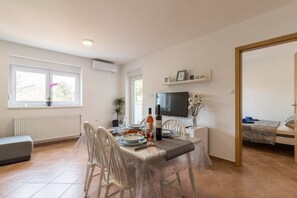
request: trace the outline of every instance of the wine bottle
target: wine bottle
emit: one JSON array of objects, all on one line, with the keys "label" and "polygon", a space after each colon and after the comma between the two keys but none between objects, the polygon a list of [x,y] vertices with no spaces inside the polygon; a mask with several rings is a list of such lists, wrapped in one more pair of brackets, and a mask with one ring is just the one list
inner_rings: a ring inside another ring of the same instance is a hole
[{"label": "wine bottle", "polygon": [[157,105],[157,109],[156,122],[156,140],[162,140],[162,117],[160,113],[160,105]]},{"label": "wine bottle", "polygon": [[154,120],[152,116],[152,110],[150,107],[148,110],[148,116],[146,121],[147,123],[147,137],[148,141],[152,141],[154,139],[153,130],[153,124]]}]

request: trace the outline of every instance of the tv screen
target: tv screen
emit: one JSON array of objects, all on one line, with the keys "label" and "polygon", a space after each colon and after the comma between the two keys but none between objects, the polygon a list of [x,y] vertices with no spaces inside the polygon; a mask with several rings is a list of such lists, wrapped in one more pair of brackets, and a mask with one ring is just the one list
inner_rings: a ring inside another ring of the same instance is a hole
[{"label": "tv screen", "polygon": [[156,107],[159,103],[160,107],[160,110],[162,115],[174,116],[179,117],[187,117],[188,115],[188,99],[189,95],[188,92],[174,92],[172,93],[157,93],[156,96]]}]

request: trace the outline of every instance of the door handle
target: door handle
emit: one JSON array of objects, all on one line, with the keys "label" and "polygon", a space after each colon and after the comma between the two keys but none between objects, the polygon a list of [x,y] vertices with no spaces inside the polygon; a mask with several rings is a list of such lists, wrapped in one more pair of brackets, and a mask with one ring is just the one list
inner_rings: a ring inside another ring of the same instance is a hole
[{"label": "door handle", "polygon": [[294,115],[296,112],[296,107],[297,105],[295,100],[294,104],[291,105],[294,106]]}]

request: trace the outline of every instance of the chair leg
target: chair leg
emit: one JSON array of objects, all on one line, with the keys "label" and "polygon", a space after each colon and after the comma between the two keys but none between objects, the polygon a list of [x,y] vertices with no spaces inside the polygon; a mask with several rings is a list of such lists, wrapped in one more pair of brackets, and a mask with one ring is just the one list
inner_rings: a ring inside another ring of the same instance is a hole
[{"label": "chair leg", "polygon": [[103,169],[99,170],[101,171],[100,173],[99,182],[97,190],[97,197],[100,198],[101,191],[102,187],[102,181],[104,173],[102,173],[102,171],[105,171]]},{"label": "chair leg", "polygon": [[89,196],[88,195],[89,188],[93,177],[94,168],[96,168],[94,166],[90,166],[89,169],[89,171],[87,183],[85,193],[85,197]]},{"label": "chair leg", "polygon": [[180,190],[180,194],[182,197],[183,192],[182,194],[182,189],[180,177],[179,173],[177,172],[176,174],[179,186]]},{"label": "chair leg", "polygon": [[123,198],[124,192],[122,189],[120,192],[120,198]]},{"label": "chair leg", "polygon": [[134,197],[132,195],[132,189],[129,189],[130,198]]},{"label": "chair leg", "polygon": [[188,170],[189,171],[189,175],[191,183],[193,193],[193,197],[196,198],[197,197],[196,193],[195,182],[192,168],[191,166]]},{"label": "chair leg", "polygon": [[[105,196],[103,197],[107,198],[108,197],[108,193],[110,186],[107,186],[106,189]],[[100,198],[99,196],[98,198]]]},{"label": "chair leg", "polygon": [[84,192],[86,189],[86,188],[88,180],[90,168],[89,164],[88,163],[87,167],[85,179],[84,188]]}]

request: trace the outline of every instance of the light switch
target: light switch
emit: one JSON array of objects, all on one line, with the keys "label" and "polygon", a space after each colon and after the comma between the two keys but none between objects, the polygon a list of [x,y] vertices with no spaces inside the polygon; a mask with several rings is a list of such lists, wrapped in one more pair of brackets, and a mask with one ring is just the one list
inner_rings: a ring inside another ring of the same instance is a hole
[{"label": "light switch", "polygon": [[227,93],[232,94],[236,93],[235,92],[235,91],[236,90],[232,89]]}]

